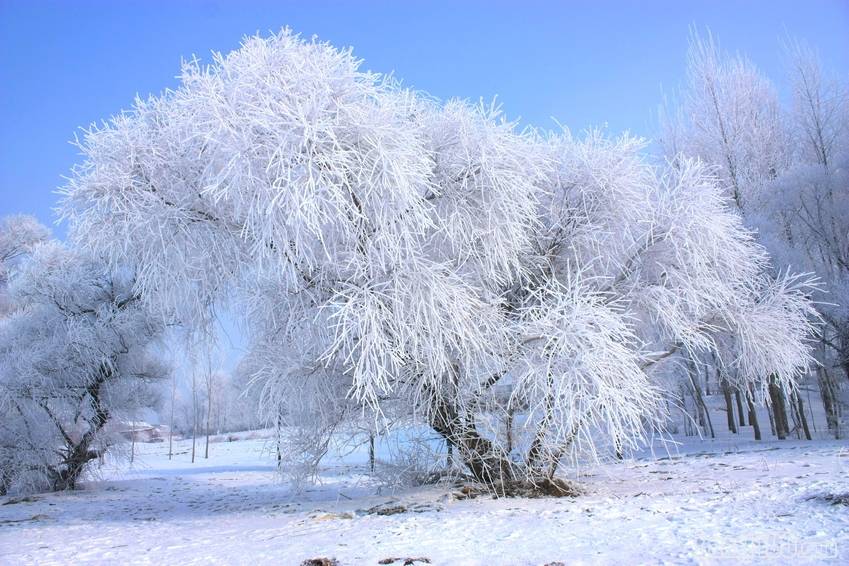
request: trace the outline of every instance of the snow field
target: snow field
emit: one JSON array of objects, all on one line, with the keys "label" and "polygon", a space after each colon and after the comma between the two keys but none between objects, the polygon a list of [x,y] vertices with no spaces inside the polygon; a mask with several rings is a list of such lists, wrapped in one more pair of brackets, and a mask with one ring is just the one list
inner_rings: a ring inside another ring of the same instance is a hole
[{"label": "snow field", "polygon": [[758,443],[730,440],[683,445],[670,456],[663,447],[628,460],[589,467],[576,473],[587,495],[560,499],[477,498],[457,500],[457,489],[447,485],[390,491],[368,479],[363,449],[332,459],[322,470],[319,484],[296,491],[277,480],[267,441],[257,438],[212,444],[210,459],[189,462],[190,441],[177,441],[174,460],[167,459],[167,444],[141,444],[133,471],[102,470],[102,479],[87,482],[81,491],[39,495],[26,502],[4,497],[0,506],[0,564],[297,564],[310,557],[333,557],[341,564],[376,564],[385,558],[427,557],[432,564],[489,565],[540,565],[558,561],[565,563],[687,563],[710,564],[767,563],[846,563],[849,558],[849,507],[827,497],[849,493],[849,445],[836,441]]}]

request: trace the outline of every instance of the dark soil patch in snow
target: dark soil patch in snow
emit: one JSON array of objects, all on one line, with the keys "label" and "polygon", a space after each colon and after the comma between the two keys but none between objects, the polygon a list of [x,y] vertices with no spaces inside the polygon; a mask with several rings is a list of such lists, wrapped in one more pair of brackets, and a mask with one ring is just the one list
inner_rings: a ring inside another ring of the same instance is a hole
[{"label": "dark soil patch in snow", "polygon": [[374,514],[384,516],[389,516],[407,512],[408,510],[406,506],[400,505],[394,506],[378,506],[371,508],[366,511],[367,514]]},{"label": "dark soil patch in snow", "polygon": [[430,564],[431,562],[429,558],[423,557],[412,558],[408,557],[407,558],[395,557],[394,558],[390,557],[378,561],[378,564],[385,565],[393,564],[396,562],[402,562],[403,566],[414,566],[417,562],[420,563]]},{"label": "dark soil patch in snow", "polygon": [[338,561],[334,558],[326,558],[323,557],[319,558],[315,558],[304,560],[301,564],[301,566],[337,566],[339,565]]},{"label": "dark soil patch in snow", "polygon": [[495,488],[495,494],[499,496],[529,498],[556,497],[577,497],[583,493],[582,489],[576,484],[563,479],[555,478],[550,479],[545,478],[533,481],[518,481],[500,485]]},{"label": "dark soil patch in snow", "polygon": [[355,513],[358,515],[369,515],[390,516],[403,513],[423,513],[431,511],[442,511],[441,507],[428,504],[415,504],[410,506],[401,504],[384,503],[364,510],[360,510]]},{"label": "dark soil patch in snow", "polygon": [[500,483],[494,486],[486,486],[479,484],[463,484],[458,490],[451,493],[451,497],[456,500],[474,499],[481,496],[490,495],[497,497],[533,498],[554,497],[576,497],[583,494],[583,490],[576,484],[559,478],[548,479],[547,478],[531,481],[520,480],[507,483]]},{"label": "dark soil patch in snow", "polygon": [[9,505],[22,503],[35,502],[40,500],[40,498],[33,496],[22,496],[24,497],[11,498],[7,501],[1,505]]},{"label": "dark soil patch in snow", "polygon": [[452,492],[451,497],[456,500],[473,499],[489,492],[481,486],[467,484],[461,486],[458,491]]},{"label": "dark soil patch in snow", "polygon": [[838,505],[849,506],[849,492],[837,494],[833,493],[820,494],[808,498],[809,501],[818,501],[831,504],[832,505]]},{"label": "dark soil patch in snow", "polygon": [[49,515],[43,514],[36,514],[31,517],[22,519],[0,520],[0,524],[4,524],[21,523],[32,521],[42,521],[50,519]]}]

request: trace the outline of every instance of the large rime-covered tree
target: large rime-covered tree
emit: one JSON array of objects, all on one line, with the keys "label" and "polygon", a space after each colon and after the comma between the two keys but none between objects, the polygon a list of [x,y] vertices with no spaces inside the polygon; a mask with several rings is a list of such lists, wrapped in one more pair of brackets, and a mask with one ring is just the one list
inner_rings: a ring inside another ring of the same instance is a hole
[{"label": "large rime-covered tree", "polygon": [[[105,450],[116,441],[121,428],[112,426],[135,416],[135,412],[153,400],[152,383],[166,371],[150,348],[163,329],[159,318],[150,317],[133,287],[133,274],[121,269],[110,269],[104,263],[52,241],[37,245],[28,257],[13,266],[8,292],[10,311],[0,322],[0,493],[73,488],[92,460],[104,455]],[[0,243],[5,239],[19,223],[8,222],[0,228]]]},{"label": "large rime-covered tree", "polygon": [[[734,340],[739,354],[726,360],[745,379],[760,386],[766,374],[790,382],[808,366],[809,307],[803,280],[767,278],[768,258],[742,225],[709,172],[698,162],[682,159],[678,167],[660,172],[642,160],[639,140],[519,132],[495,108],[437,101],[361,69],[352,52],[283,32],[270,38],[248,38],[240,49],[207,65],[185,64],[178,89],[144,101],[85,135],[80,144],[85,157],[66,189],[63,207],[76,240],[96,253],[136,267],[136,291],[164,316],[206,325],[216,302],[238,300],[253,341],[248,365],[265,384],[265,400],[293,431],[303,431],[302,450],[285,458],[315,461],[328,434],[366,410],[404,412],[437,430],[476,478],[495,488],[551,480],[560,464],[582,451],[633,446],[661,412],[650,369],[679,351],[715,351],[720,340]],[[504,425],[508,416],[513,427],[507,440]]]},{"label": "large rime-covered tree", "polygon": [[[839,382],[833,375],[843,373],[849,378],[849,199],[849,84],[827,77],[815,53],[798,42],[789,42],[787,51],[792,103],[782,109],[773,85],[745,57],[725,54],[711,36],[693,35],[690,44],[686,82],[679,107],[666,114],[662,138],[669,159],[685,154],[700,158],[713,167],[722,186],[744,216],[746,225],[756,229],[761,243],[769,250],[777,270],[792,269],[815,273],[820,280],[820,292],[813,294],[823,323],[816,376],[831,431],[839,435]],[[784,404],[779,386],[772,387],[773,403],[780,411]],[[793,406],[802,406],[796,391],[789,391]]]}]

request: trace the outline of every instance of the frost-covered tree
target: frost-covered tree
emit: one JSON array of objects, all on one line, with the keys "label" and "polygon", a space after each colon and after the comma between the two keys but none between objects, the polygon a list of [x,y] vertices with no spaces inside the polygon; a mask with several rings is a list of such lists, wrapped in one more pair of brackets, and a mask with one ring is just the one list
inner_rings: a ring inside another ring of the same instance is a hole
[{"label": "frost-covered tree", "polygon": [[0,219],[0,318],[8,313],[12,306],[7,291],[10,278],[13,271],[23,258],[29,254],[36,245],[46,240],[49,236],[49,230],[38,222],[34,217],[27,215],[12,215]]},{"label": "frost-covered tree", "polygon": [[736,205],[742,210],[747,206],[754,190],[766,179],[775,177],[777,171],[787,163],[788,155],[786,131],[783,127],[777,94],[771,82],[747,59],[741,55],[730,56],[722,52],[718,43],[709,33],[705,36],[694,33],[690,40],[687,61],[687,76],[679,108],[663,108],[661,142],[667,155],[672,159],[681,154],[699,157],[715,167],[722,184],[727,187]]},{"label": "frost-covered tree", "polygon": [[283,32],[270,38],[247,38],[242,48],[205,66],[193,61],[184,66],[179,89],[145,101],[85,135],[79,144],[86,158],[66,188],[63,208],[75,240],[92,252],[136,267],[135,290],[159,314],[202,326],[208,323],[216,302],[237,299],[253,344],[246,364],[263,384],[266,406],[290,428],[297,449],[285,458],[315,464],[330,433],[367,410],[403,411],[440,434],[475,478],[496,488],[551,482],[562,461],[604,445],[621,449],[634,445],[662,411],[650,370],[680,351],[728,353],[718,341],[733,340],[737,353],[724,360],[742,381],[761,387],[767,374],[790,383],[807,368],[810,305],[803,279],[766,277],[768,258],[729,205],[714,177],[698,162],[682,158],[675,169],[657,170],[642,159],[639,140],[520,132],[493,107],[436,101],[360,68],[352,52]]},{"label": "frost-covered tree", "polygon": [[[734,198],[749,227],[757,230],[760,242],[771,252],[778,270],[790,268],[817,274],[821,292],[814,295],[819,313],[825,324],[821,332],[822,347],[818,349],[817,384],[826,410],[829,428],[839,434],[839,386],[832,376],[838,367],[849,378],[849,259],[849,101],[846,82],[827,78],[815,53],[798,42],[789,42],[787,51],[790,73],[791,105],[781,109],[772,84],[744,57],[725,54],[711,37],[694,36],[691,41],[686,83],[679,108],[666,112],[662,138],[669,160],[684,154],[699,157],[714,168],[728,194]],[[776,385],[772,390],[772,405],[783,413],[782,393]],[[804,412],[799,410],[802,402],[794,390],[790,392],[792,410],[800,414],[804,426]]]},{"label": "frost-covered tree", "polygon": [[[151,403],[154,394],[151,384],[166,372],[150,349],[163,328],[160,321],[148,315],[133,286],[133,275],[119,269],[112,269],[82,253],[73,251],[54,241],[37,245],[31,256],[17,266],[8,291],[13,310],[0,321],[0,484],[0,492],[73,488],[89,462],[103,455],[106,449],[116,441],[118,429],[109,425],[132,419],[136,410]],[[7,221],[0,233],[1,242],[12,224]],[[45,232],[35,231],[40,239]]]},{"label": "frost-covered tree", "polygon": [[789,45],[788,53],[793,102],[785,112],[791,159],[787,167],[763,187],[760,202],[762,206],[756,225],[770,247],[775,249],[777,258],[817,273],[822,280],[825,293],[820,298],[819,311],[825,323],[819,355],[821,365],[817,369],[818,382],[830,429],[840,437],[841,391],[848,383],[835,378],[842,372],[849,380],[849,82],[827,77],[815,52],[796,41]]}]

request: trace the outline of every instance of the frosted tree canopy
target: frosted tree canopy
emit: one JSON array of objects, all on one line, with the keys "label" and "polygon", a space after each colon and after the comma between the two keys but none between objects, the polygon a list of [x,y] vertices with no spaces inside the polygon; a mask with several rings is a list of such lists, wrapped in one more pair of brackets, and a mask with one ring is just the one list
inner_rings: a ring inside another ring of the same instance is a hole
[{"label": "frosted tree canopy", "polygon": [[168,374],[168,368],[159,360],[154,348],[164,329],[160,319],[147,313],[133,288],[131,271],[124,269],[110,269],[100,261],[54,241],[45,241],[49,232],[31,217],[15,216],[0,221],[0,267],[13,275],[7,286],[0,279],[0,303],[7,307],[0,310],[0,494],[48,489],[60,490],[74,487],[90,462],[102,457],[120,438],[120,420],[133,418],[136,411],[155,398],[154,384]]},{"label": "frosted tree canopy", "polygon": [[[73,239],[95,255],[136,270],[135,291],[158,314],[196,328],[207,323],[215,305],[227,301],[242,315],[251,337],[250,365],[276,412],[294,429],[319,439],[363,410],[402,412],[435,429],[457,452],[475,477],[492,485],[552,479],[560,463],[583,451],[634,446],[661,415],[655,368],[680,356],[713,351],[744,385],[762,389],[770,375],[790,387],[808,365],[813,309],[807,295],[811,281],[789,274],[770,276],[769,258],[744,227],[718,179],[701,162],[682,157],[659,169],[642,157],[643,141],[626,136],[610,139],[596,131],[579,140],[564,132],[520,131],[497,107],[438,101],[363,69],[352,52],[284,31],[275,36],[247,38],[241,48],[205,66],[194,60],[183,66],[178,89],[135,102],[132,109],[85,133],[79,144],[85,158],[64,190],[63,215],[70,221]],[[507,436],[501,423],[512,414],[521,415]]]}]

